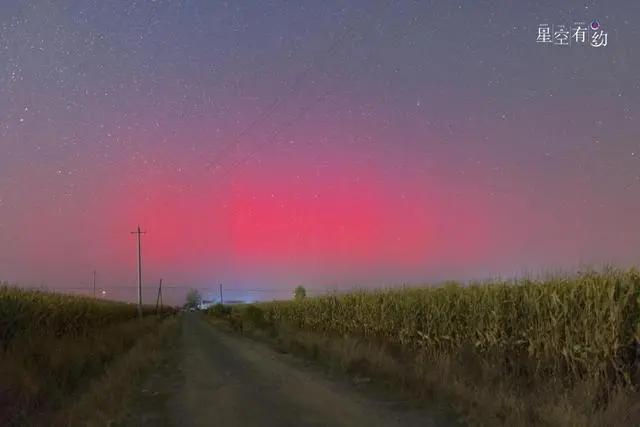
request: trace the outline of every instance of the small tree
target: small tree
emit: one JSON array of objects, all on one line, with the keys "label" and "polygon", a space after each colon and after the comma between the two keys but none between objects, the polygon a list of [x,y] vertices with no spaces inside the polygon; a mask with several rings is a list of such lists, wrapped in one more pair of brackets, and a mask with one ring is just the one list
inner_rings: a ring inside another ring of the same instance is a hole
[{"label": "small tree", "polygon": [[294,299],[297,300],[301,300],[305,298],[306,296],[306,290],[303,286],[299,285],[301,286],[297,286],[294,291]]},{"label": "small tree", "polygon": [[196,289],[190,289],[187,294],[185,307],[188,308],[197,308],[197,307],[201,302],[201,296],[198,290]]}]

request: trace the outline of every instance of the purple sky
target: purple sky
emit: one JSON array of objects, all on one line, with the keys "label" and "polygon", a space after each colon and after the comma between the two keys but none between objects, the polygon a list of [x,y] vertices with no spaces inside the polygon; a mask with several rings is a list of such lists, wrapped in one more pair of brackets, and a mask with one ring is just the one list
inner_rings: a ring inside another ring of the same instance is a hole
[{"label": "purple sky", "polygon": [[[640,129],[638,118],[640,99],[640,4],[635,1],[512,1],[404,1],[389,3],[366,1],[250,2],[172,1],[76,1],[8,0],[0,2],[0,278],[28,285],[43,285],[63,291],[85,291],[95,268],[100,286],[112,298],[135,299],[135,241],[129,233],[139,224],[149,232],[144,236],[145,298],[150,299],[159,278],[165,279],[167,298],[178,303],[190,286],[207,292],[222,282],[229,297],[286,297],[297,283],[318,290],[521,274],[604,263],[637,264],[640,248]],[[577,45],[565,46],[536,43],[539,24],[570,26],[596,19],[608,36],[608,46]]]}]

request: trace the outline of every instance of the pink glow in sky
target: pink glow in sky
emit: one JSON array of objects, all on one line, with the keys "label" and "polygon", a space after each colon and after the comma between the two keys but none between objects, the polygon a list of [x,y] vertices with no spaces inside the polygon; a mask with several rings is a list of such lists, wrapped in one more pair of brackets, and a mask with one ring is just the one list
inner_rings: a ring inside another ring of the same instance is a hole
[{"label": "pink glow in sky", "polygon": [[[221,282],[232,297],[286,297],[298,283],[313,289],[368,287],[579,268],[582,264],[636,264],[640,246],[640,138],[637,107],[640,103],[638,32],[639,7],[628,3],[593,5],[586,17],[580,2],[565,6],[525,1],[506,9],[497,3],[399,2],[392,8],[373,7],[369,1],[265,4],[235,6],[196,0],[183,7],[180,2],[142,2],[120,9],[107,2],[68,4],[8,1],[0,4],[0,241],[0,279],[70,291],[87,291],[93,269],[111,298],[135,299],[135,239],[130,233],[138,224],[148,233],[143,236],[145,298],[152,298],[158,279],[164,278],[169,299],[179,303],[190,286],[212,294]],[[606,49],[546,49],[536,44],[534,30],[544,16],[552,24],[566,17],[589,22],[595,15],[610,34]],[[258,295],[240,289],[269,291]]]}]

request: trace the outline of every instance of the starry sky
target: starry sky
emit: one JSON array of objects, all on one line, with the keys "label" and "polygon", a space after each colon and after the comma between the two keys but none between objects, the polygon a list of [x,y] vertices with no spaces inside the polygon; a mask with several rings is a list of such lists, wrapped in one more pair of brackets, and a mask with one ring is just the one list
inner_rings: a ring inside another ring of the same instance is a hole
[{"label": "starry sky", "polygon": [[[640,259],[640,51],[640,4],[636,1],[380,1],[362,0],[231,2],[196,0],[117,1],[113,0],[3,0],[0,4],[0,279],[63,291],[87,291],[95,269],[99,286],[112,298],[131,300],[136,296],[135,237],[129,233],[139,224],[142,229],[145,300],[152,299],[158,279],[164,278],[167,300],[179,303],[188,287],[198,287],[206,295],[222,283],[229,298],[287,298],[295,285],[304,284],[312,291],[517,275],[529,272],[568,270],[596,264],[633,265]],[[596,20],[609,37],[607,46],[537,44],[538,25],[567,25]]]}]

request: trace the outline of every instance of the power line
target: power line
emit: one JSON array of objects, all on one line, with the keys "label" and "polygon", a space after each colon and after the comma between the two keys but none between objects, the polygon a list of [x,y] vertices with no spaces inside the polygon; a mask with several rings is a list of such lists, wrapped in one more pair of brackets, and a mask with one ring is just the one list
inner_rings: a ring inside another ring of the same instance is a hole
[{"label": "power line", "polygon": [[[317,66],[330,54],[334,52],[349,36],[353,36],[356,34],[355,27],[365,20],[362,17],[361,20],[346,28],[330,45],[327,49],[319,54],[294,78],[294,82],[288,89],[286,94],[278,97],[253,121],[238,134],[234,140],[222,148],[215,156],[219,162],[220,158],[230,151],[234,145],[239,143],[241,138],[255,127],[264,122],[283,104],[286,99],[297,93],[302,86],[302,84],[307,77],[313,70]],[[207,169],[212,169],[216,160],[208,162]]]},{"label": "power line", "polygon": [[[266,142],[260,145],[254,150],[250,152],[227,168],[226,173],[218,177],[225,177],[229,173],[239,167],[247,163],[259,153],[263,149],[268,148],[273,141],[283,132],[295,124],[308,112],[318,104],[327,98],[334,90],[330,89],[315,98],[313,103],[311,103],[302,108],[292,119],[281,124],[281,126],[272,133]],[[359,66],[364,65],[370,58],[370,54],[360,62]],[[349,80],[353,77],[359,68],[360,67],[356,67],[349,76]]]},{"label": "power line", "polygon": [[[318,62],[325,56],[333,51],[346,37],[351,32],[350,28],[339,36],[324,54],[318,56],[306,67],[298,74],[293,83],[288,89],[288,93],[284,96],[277,96],[274,100],[261,114],[239,133],[234,140],[222,148],[218,153],[213,156],[219,159],[229,152],[235,144],[239,143],[241,138],[248,133],[255,127],[264,122],[283,104],[284,100],[297,92],[301,87],[302,83]],[[208,163],[208,168],[211,169],[215,160]]]},{"label": "power line", "polygon": [[[291,119],[282,123],[276,130],[272,132],[269,138],[257,148],[241,158],[225,169],[225,173],[218,176],[223,178],[237,168],[247,163],[258,154],[260,150],[270,147],[272,142],[284,131],[295,124],[309,111],[318,104],[324,100],[333,92],[337,91],[337,89],[330,89],[315,98],[313,102],[306,105]],[[367,56],[360,61],[357,66],[353,68],[346,79],[350,81],[355,75],[372,57],[377,46],[374,46],[369,52]],[[414,18],[407,27],[402,28],[406,30],[414,29],[419,19]],[[354,29],[351,26],[350,30]],[[349,31],[344,32],[348,33]]]},{"label": "power line", "polygon": [[[187,291],[191,289],[196,289],[200,291],[205,291],[213,293],[219,293],[221,287],[197,287],[191,286],[165,285],[163,281],[159,290],[160,297],[162,297],[162,291],[166,290],[183,291]],[[292,290],[288,288],[241,288],[225,287],[224,292],[263,292],[268,293],[289,292]],[[88,292],[86,286],[48,286],[46,290],[74,290]],[[332,287],[328,288],[311,288],[305,287],[308,292],[330,292],[334,290],[353,290],[357,288],[336,288]],[[135,285],[125,286],[116,286],[102,286],[101,289],[113,291],[137,289],[139,287]],[[42,289],[39,287],[32,287],[26,286],[23,288],[37,290]],[[148,285],[147,287],[142,288],[148,290],[154,289]]]}]

